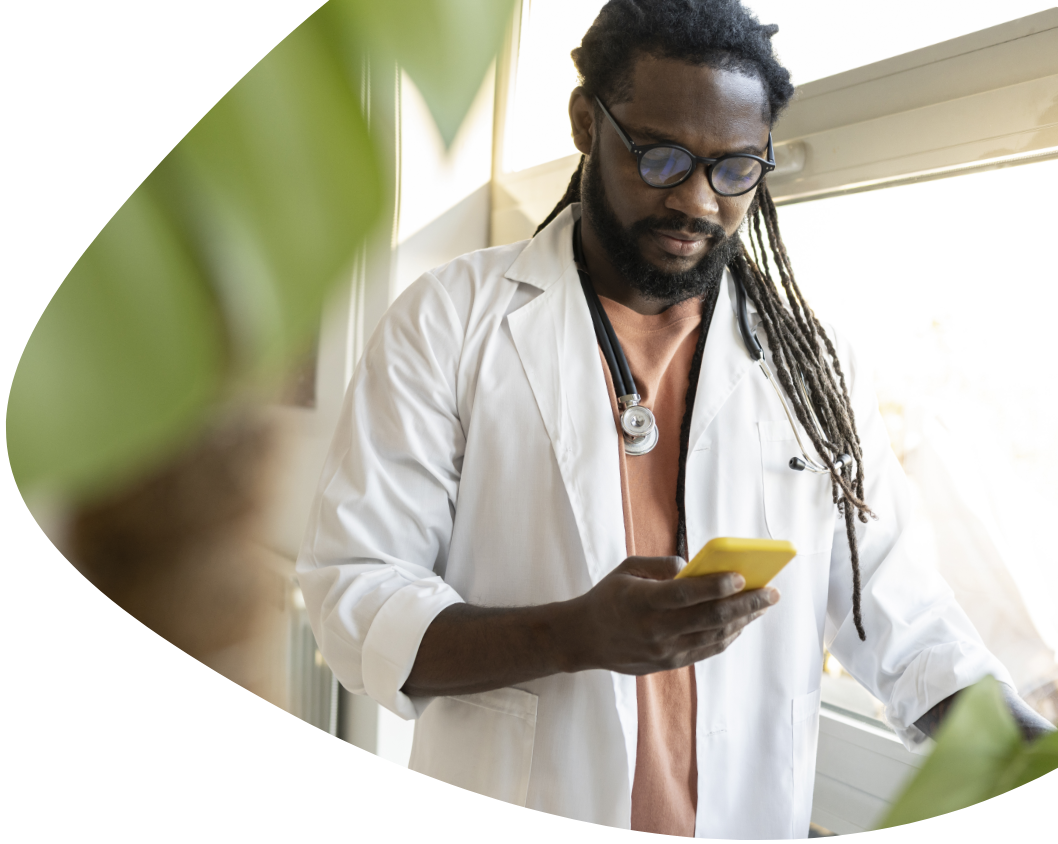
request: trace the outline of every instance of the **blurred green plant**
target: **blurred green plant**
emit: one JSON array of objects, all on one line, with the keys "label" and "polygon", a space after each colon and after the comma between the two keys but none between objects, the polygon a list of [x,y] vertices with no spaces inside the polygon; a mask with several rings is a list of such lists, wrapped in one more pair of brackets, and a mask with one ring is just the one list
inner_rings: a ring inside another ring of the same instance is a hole
[{"label": "blurred green plant", "polygon": [[513,0],[330,0],[277,46],[223,97],[148,177],[103,229],[64,281],[35,328],[14,378],[6,417],[12,470],[23,495],[82,501],[117,487],[171,455],[196,433],[215,407],[242,393],[274,382],[312,339],[326,294],[342,277],[382,207],[384,182],[361,99],[367,62],[402,66],[421,90],[447,145],[452,141],[499,46]]},{"label": "blurred green plant", "polygon": [[961,693],[937,735],[936,746],[923,766],[905,787],[879,828],[892,827],[944,814],[979,803],[1022,785],[1058,768],[1058,733],[1051,733],[1030,743],[1024,740],[1005,702],[998,682],[993,677],[987,677]]}]

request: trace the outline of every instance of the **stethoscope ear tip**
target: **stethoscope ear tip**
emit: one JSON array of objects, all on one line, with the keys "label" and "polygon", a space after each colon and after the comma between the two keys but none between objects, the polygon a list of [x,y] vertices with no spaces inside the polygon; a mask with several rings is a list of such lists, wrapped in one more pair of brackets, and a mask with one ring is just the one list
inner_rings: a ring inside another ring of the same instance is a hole
[{"label": "stethoscope ear tip", "polygon": [[[846,454],[839,454],[834,461],[834,466],[839,472],[846,467],[851,465],[853,461],[850,455]],[[797,471],[803,471],[809,466],[804,459],[797,457],[792,457],[788,464],[790,469]],[[826,473],[827,469],[814,463],[812,472],[822,473]]]}]

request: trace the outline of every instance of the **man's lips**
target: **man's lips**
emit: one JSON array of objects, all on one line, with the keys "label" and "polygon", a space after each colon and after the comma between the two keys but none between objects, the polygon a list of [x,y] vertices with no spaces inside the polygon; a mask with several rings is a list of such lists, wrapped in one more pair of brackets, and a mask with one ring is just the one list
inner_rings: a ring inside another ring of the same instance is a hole
[{"label": "man's lips", "polygon": [[650,233],[662,250],[676,257],[688,257],[704,253],[708,249],[711,238],[708,234],[687,234],[680,232],[674,232],[668,233],[653,229]]}]

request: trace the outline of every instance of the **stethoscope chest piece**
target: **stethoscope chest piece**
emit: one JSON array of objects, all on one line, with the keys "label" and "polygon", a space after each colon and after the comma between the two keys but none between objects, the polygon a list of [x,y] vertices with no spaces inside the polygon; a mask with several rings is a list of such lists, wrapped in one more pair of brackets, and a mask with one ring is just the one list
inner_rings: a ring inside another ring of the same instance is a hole
[{"label": "stethoscope chest piece", "polygon": [[639,404],[640,397],[637,393],[618,397],[618,403],[620,410],[620,425],[622,430],[626,454],[636,456],[648,453],[656,446],[659,436],[656,421],[650,409]]}]

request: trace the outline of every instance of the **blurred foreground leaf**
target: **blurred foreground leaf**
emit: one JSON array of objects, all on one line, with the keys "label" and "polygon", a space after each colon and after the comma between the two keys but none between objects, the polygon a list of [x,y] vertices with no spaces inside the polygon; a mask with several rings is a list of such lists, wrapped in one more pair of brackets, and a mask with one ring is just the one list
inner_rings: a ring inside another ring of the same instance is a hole
[{"label": "blurred foreground leaf", "polygon": [[348,15],[368,38],[366,42],[372,50],[380,48],[389,53],[414,81],[429,107],[446,146],[451,144],[502,41],[514,5],[513,0],[407,0],[403,2],[378,2],[374,0],[343,0]]},{"label": "blurred foreground leaf", "polygon": [[8,442],[12,468],[23,496],[84,500],[102,494],[165,459],[200,428],[214,407],[251,388],[274,381],[311,340],[328,290],[348,271],[356,250],[381,209],[383,179],[363,109],[367,104],[366,55],[399,59],[421,88],[447,141],[453,138],[499,45],[513,0],[330,0],[262,60],[190,131],[115,215],[71,271],[34,330],[15,375],[8,407]]},{"label": "blurred foreground leaf", "polygon": [[310,18],[263,59],[200,121],[120,209],[74,267],[36,326],[16,372],[8,409],[9,450],[14,474],[24,495],[42,492],[82,498],[107,490],[171,451],[203,421],[208,408],[244,383],[275,377],[290,356],[302,350],[318,323],[321,304],[378,213],[382,192],[375,152],[360,107],[360,85],[317,18]]},{"label": "blurred foreground leaf", "polygon": [[163,188],[215,290],[230,331],[235,371],[258,370],[266,376],[302,350],[307,336],[316,328],[324,295],[337,280],[381,206],[382,190],[376,155],[360,105],[360,78],[354,77],[316,15],[308,20],[244,77],[182,141],[151,176]]},{"label": "blurred foreground leaf", "polygon": [[54,296],[29,341],[14,378],[8,406],[7,431],[12,471],[24,495],[45,485],[51,491],[89,489],[102,474],[117,477],[124,468],[144,462],[164,443],[173,441],[194,421],[218,391],[225,357],[223,331],[206,278],[167,214],[151,183],[137,190],[99,235]]},{"label": "blurred foreground leaf", "polygon": [[1029,744],[1023,740],[1016,724],[1005,703],[998,680],[986,677],[962,693],[938,732],[936,746],[924,765],[897,799],[879,828],[896,826],[948,813],[989,799],[1026,783],[1058,767],[1058,733],[1052,733]]}]

